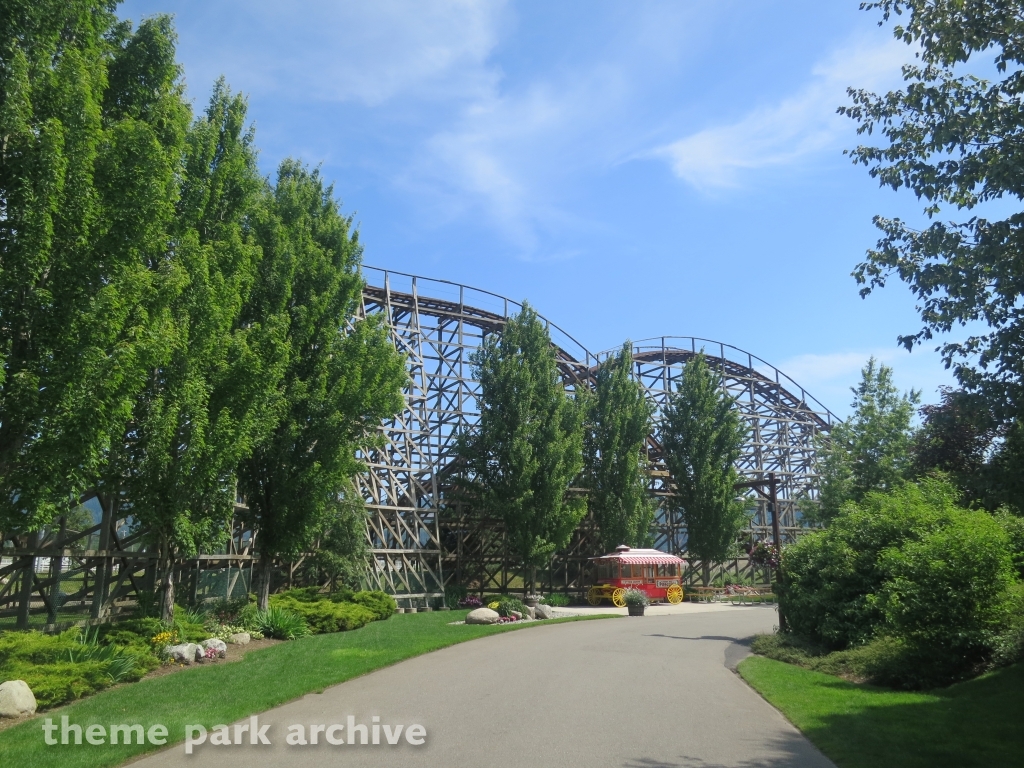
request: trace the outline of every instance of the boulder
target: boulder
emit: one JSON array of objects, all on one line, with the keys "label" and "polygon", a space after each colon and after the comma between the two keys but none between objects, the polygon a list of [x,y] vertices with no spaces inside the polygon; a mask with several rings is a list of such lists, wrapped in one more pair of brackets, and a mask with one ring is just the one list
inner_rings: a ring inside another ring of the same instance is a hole
[{"label": "boulder", "polygon": [[225,642],[217,638],[210,638],[203,642],[203,646],[208,649],[213,649],[219,658],[224,658],[226,655],[227,646]]},{"label": "boulder", "polygon": [[482,607],[470,612],[466,617],[466,624],[496,624],[500,618],[500,614],[490,608]]},{"label": "boulder", "polygon": [[535,608],[526,604],[525,610],[527,617],[531,619],[535,619],[536,617]]},{"label": "boulder", "polygon": [[535,618],[545,620],[553,618],[553,612],[550,606],[539,604],[534,608]]},{"label": "boulder", "polygon": [[251,641],[251,637],[248,632],[234,633],[230,636],[228,642],[232,644],[244,645],[249,643]]},{"label": "boulder", "polygon": [[173,661],[185,664],[190,664],[195,661],[201,661],[204,657],[204,649],[199,645],[192,643],[172,645],[164,647],[164,653]]},{"label": "boulder", "polygon": [[509,611],[509,615],[516,620],[520,620],[523,618],[523,614],[518,611],[512,610]]},{"label": "boulder", "polygon": [[11,680],[0,684],[0,717],[14,718],[31,716],[36,713],[37,703],[35,697],[27,683],[21,680]]}]

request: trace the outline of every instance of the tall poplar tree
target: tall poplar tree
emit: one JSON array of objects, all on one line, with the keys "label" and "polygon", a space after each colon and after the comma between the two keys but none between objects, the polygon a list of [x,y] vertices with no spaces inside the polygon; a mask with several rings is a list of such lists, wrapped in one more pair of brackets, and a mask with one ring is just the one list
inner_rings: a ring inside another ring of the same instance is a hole
[{"label": "tall poplar tree", "polygon": [[594,396],[590,403],[584,445],[586,485],[589,491],[588,505],[596,520],[603,548],[609,551],[618,545],[641,546],[648,543],[654,512],[654,505],[648,490],[649,479],[646,470],[646,442],[651,431],[654,408],[648,401],[641,386],[631,377],[632,345],[628,340],[617,355],[606,360],[598,369]]},{"label": "tall poplar tree", "polygon": [[731,557],[739,532],[747,521],[745,508],[734,487],[739,478],[735,467],[748,431],[740,417],[733,399],[723,389],[720,377],[709,366],[702,351],[686,364],[676,392],[671,394],[663,411],[660,427],[660,436],[665,461],[676,488],[676,501],[680,507],[687,530],[687,551],[703,563],[704,584],[708,583],[711,564]]},{"label": "tall poplar tree", "polygon": [[472,359],[474,375],[480,383],[480,418],[476,430],[462,436],[460,449],[481,509],[496,514],[506,525],[509,548],[519,564],[527,568],[527,588],[532,590],[536,577],[536,567],[547,561],[555,551],[564,547],[587,510],[584,498],[568,496],[569,487],[582,469],[583,420],[586,404],[578,394],[574,399],[567,394],[557,367],[555,353],[548,331],[532,307],[524,301],[521,312],[509,318],[502,332],[488,336]]},{"label": "tall poplar tree", "polygon": [[245,131],[246,102],[218,82],[205,114],[191,126],[182,166],[181,192],[167,268],[179,283],[179,291],[166,305],[167,334],[163,357],[150,369],[127,429],[112,454],[105,495],[127,505],[124,509],[154,542],[158,551],[163,619],[171,619],[174,605],[173,561],[177,555],[194,556],[201,546],[223,539],[236,496],[235,473],[238,464],[275,425],[282,406],[279,386],[285,362],[284,317],[267,316],[256,322],[242,322],[242,308],[253,286],[261,251],[253,232],[266,186],[257,169],[251,131]]},{"label": "tall poplar tree", "polygon": [[35,529],[76,505],[80,497],[94,486],[110,444],[130,416],[135,396],[165,340],[161,306],[177,289],[175,270],[169,265],[180,156],[191,113],[182,97],[170,23],[165,16],[146,20],[135,32],[113,16],[114,3],[103,0],[8,0],[0,4],[0,529]]},{"label": "tall poplar tree", "polygon": [[[273,558],[306,552],[318,538],[329,542],[334,550],[355,559],[364,550],[352,536],[364,536],[361,500],[356,497],[352,478],[364,468],[356,453],[376,441],[378,426],[403,408],[402,389],[407,380],[404,361],[376,318],[354,320],[364,285],[359,271],[362,249],[350,218],[342,215],[330,185],[325,187],[318,171],[310,171],[295,161],[287,161],[280,167],[270,215],[259,229],[263,250],[258,282],[244,313],[254,323],[283,314],[287,317],[287,361],[283,381],[284,407],[278,423],[241,463],[238,488],[245,497],[260,556],[259,607],[267,606]],[[343,571],[342,563],[331,561],[334,571]]]}]

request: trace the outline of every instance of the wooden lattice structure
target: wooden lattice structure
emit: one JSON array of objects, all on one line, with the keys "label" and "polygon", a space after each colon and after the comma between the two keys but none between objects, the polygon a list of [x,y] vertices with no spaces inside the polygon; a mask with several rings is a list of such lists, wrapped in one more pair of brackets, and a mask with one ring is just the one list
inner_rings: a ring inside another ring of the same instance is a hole
[{"label": "wooden lattice structure", "polygon": [[[457,435],[476,424],[479,387],[472,375],[470,358],[488,334],[499,333],[520,304],[498,295],[452,283],[366,267],[361,315],[381,315],[397,348],[407,357],[410,376],[403,412],[381,427],[384,445],[361,456],[370,470],[356,480],[368,510],[367,537],[372,554],[367,573],[368,585],[418,603],[441,597],[446,584],[457,583],[492,592],[512,589],[518,574],[506,550],[501,522],[453,495],[448,483]],[[703,349],[738,404],[751,432],[737,469],[752,481],[774,472],[778,478],[779,513],[783,540],[790,540],[800,528],[797,499],[814,499],[816,482],[815,435],[830,429],[835,417],[793,381],[759,358],[720,342],[686,337],[663,337],[634,344],[633,374],[659,409],[675,385],[686,362]],[[6,542],[0,553],[0,624],[61,624],[70,618],[102,620],[155,588],[155,557],[127,519],[115,519],[98,500],[93,500],[93,518],[70,528],[66,517],[47,529]],[[228,545],[195,558],[177,560],[175,580],[187,601],[205,597],[228,597],[247,593],[259,542],[242,525],[232,523]],[[655,548],[685,555],[686,537],[661,457],[659,437],[655,432],[647,442],[652,494],[660,501],[653,531]],[[584,519],[566,548],[538,573],[544,590],[582,591],[588,558],[600,554],[593,519]],[[618,350],[593,354],[563,330],[548,323],[566,388],[591,387],[599,363]],[[751,492],[752,537],[769,539],[770,521],[766,503]],[[282,583],[290,583],[296,563],[279,563]],[[738,561],[729,567],[737,576],[742,567]]]},{"label": "wooden lattice structure", "polygon": [[[501,522],[451,496],[445,480],[453,461],[456,435],[476,424],[478,384],[473,378],[469,358],[489,333],[500,333],[507,318],[521,306],[505,297],[452,283],[367,267],[362,314],[382,314],[397,348],[408,356],[411,382],[406,392],[406,408],[396,419],[382,426],[385,447],[364,457],[371,471],[359,480],[369,509],[368,540],[374,556],[369,581],[388,591],[417,600],[439,595],[448,581],[494,591],[508,590],[517,576],[505,548]],[[797,500],[816,498],[815,436],[830,429],[835,417],[801,387],[765,361],[728,344],[689,337],[664,337],[635,343],[633,372],[658,409],[675,386],[687,361],[702,349],[741,411],[751,433],[737,468],[746,478],[759,479],[774,471],[778,479],[780,525],[784,540],[791,540],[800,528]],[[658,433],[647,440],[652,494],[660,500],[654,531],[655,548],[685,554],[685,528],[672,501],[668,474],[661,459]],[[548,589],[581,590],[586,560],[598,553],[593,521],[586,519],[563,551],[540,576]],[[593,354],[560,328],[548,323],[566,388],[592,385],[598,364],[618,350]],[[768,538],[771,525],[767,504],[751,492],[752,538]]]}]

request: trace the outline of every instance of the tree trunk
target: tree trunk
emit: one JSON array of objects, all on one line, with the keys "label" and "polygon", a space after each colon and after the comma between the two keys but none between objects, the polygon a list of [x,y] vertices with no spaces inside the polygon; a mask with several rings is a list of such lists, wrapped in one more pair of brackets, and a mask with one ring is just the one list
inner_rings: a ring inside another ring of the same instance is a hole
[{"label": "tree trunk", "polygon": [[169,542],[164,541],[161,546],[161,620],[169,625],[173,621],[174,613],[175,590],[173,570],[174,566],[173,550]]},{"label": "tree trunk", "polygon": [[259,562],[259,573],[258,584],[256,589],[257,601],[257,608],[261,610],[267,610],[269,603],[269,594],[271,583],[271,578],[273,565],[272,558],[268,555],[261,555]]},{"label": "tree trunk", "polygon": [[703,560],[702,563],[702,583],[704,587],[709,586],[710,580],[710,570],[711,566],[709,560]]}]

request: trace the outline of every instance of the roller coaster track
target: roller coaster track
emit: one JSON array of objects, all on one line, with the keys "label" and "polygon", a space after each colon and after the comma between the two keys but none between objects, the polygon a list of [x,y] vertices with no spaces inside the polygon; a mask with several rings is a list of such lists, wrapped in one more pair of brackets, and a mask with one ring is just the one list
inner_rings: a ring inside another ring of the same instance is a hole
[{"label": "roller coaster track", "polygon": [[[367,451],[362,458],[371,470],[358,480],[368,509],[367,536],[373,556],[369,579],[378,587],[413,599],[438,595],[447,582],[476,580],[482,588],[507,586],[510,569],[499,522],[479,510],[466,510],[446,500],[444,474],[453,460],[456,435],[476,424],[479,387],[472,375],[470,357],[487,335],[501,332],[509,316],[520,310],[520,304],[503,296],[454,283],[364,266],[365,280],[361,316],[381,315],[398,350],[407,356],[410,377],[403,412],[381,427],[383,448]],[[779,511],[784,537],[791,539],[800,529],[797,499],[814,499],[817,476],[814,437],[830,429],[837,417],[782,372],[754,355],[720,342],[690,337],[662,337],[633,344],[633,374],[659,410],[674,387],[687,361],[703,350],[737,404],[750,432],[737,468],[748,479],[758,479],[772,471],[781,479]],[[660,438],[656,432],[647,440],[652,493],[660,504],[653,531],[656,547],[676,553],[685,552],[685,528],[672,502],[668,475],[660,456]],[[567,389],[592,386],[598,366],[618,349],[594,354],[560,328],[546,320],[555,347],[559,369]],[[567,551],[556,557],[546,575],[550,585],[573,587],[586,557],[596,553],[592,527],[584,522]],[[751,497],[751,536],[766,537],[770,524],[764,502]]]}]

